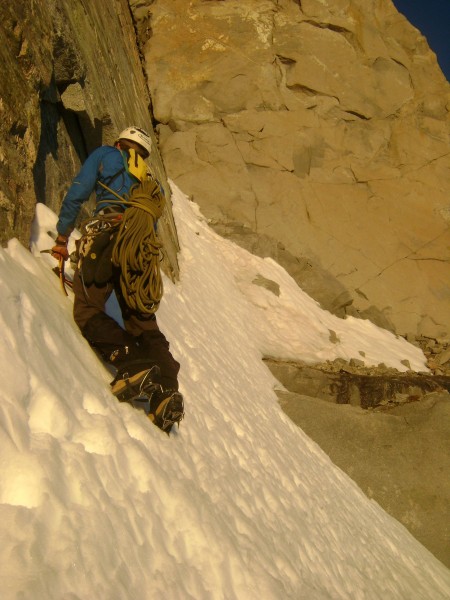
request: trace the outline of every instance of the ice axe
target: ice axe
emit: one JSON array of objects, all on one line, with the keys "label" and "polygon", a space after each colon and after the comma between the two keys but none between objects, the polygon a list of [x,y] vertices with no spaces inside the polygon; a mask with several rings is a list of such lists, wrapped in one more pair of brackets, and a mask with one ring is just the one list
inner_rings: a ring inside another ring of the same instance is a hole
[{"label": "ice axe", "polygon": [[[59,277],[62,289],[65,296],[69,296],[66,289],[66,284],[69,281],[65,277],[65,263],[64,258],[60,255],[58,262],[58,266],[53,268],[52,271]],[[46,250],[42,250],[41,253],[46,253],[53,254],[51,249]]]}]

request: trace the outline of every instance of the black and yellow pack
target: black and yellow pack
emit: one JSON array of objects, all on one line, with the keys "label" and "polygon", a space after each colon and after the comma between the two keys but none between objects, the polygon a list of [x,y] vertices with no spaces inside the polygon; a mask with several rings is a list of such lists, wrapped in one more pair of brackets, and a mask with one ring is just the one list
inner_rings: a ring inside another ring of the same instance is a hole
[{"label": "black and yellow pack", "polygon": [[148,178],[149,174],[149,170],[148,166],[143,158],[137,153],[135,149],[131,148],[124,151],[124,150],[121,151],[124,159],[125,169],[133,176],[138,180],[142,182]]}]

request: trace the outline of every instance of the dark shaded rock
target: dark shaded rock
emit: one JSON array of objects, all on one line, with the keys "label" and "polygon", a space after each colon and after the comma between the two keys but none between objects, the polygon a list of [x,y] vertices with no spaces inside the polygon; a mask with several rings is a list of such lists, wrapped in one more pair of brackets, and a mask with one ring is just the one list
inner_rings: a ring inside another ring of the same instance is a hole
[{"label": "dark shaded rock", "polygon": [[418,401],[429,393],[439,391],[450,391],[450,376],[408,372],[403,373],[384,367],[364,367],[354,360],[349,363],[339,358],[332,363],[327,363],[319,365],[307,365],[300,362],[284,361],[266,358],[265,362],[273,374],[288,391],[313,397],[339,404],[349,404],[367,409],[385,405],[401,404]]},{"label": "dark shaded rock", "polygon": [[269,291],[278,297],[280,294],[280,288],[279,284],[262,276],[259,274],[253,279],[252,283],[261,287]]},{"label": "dark shaded rock", "polygon": [[450,521],[450,480],[446,475],[450,470],[450,438],[448,434],[448,425],[450,417],[450,395],[446,392],[436,392],[422,396],[421,401],[367,411],[350,405],[339,405],[304,395],[279,391],[278,396],[281,407],[294,422],[329,455],[332,461],[355,481],[368,497],[372,498],[403,525],[444,564],[450,567],[449,525]]},{"label": "dark shaded rock", "polygon": [[[97,146],[114,142],[118,132],[128,125],[138,125],[150,131],[155,143],[152,165],[169,198],[170,190],[153,132],[149,95],[137,46],[135,30],[127,0],[112,0],[104,4],[90,0],[81,3],[68,0],[36,0],[31,2],[2,3],[0,7],[0,27],[2,38],[0,49],[1,72],[0,79],[2,118],[0,122],[0,243],[4,244],[13,237],[17,237],[24,246],[28,247],[35,204],[41,201],[57,213],[64,194],[86,156]],[[169,202],[160,223],[159,232],[165,245],[164,269],[175,278],[178,274],[177,257],[178,243],[170,207]]]}]

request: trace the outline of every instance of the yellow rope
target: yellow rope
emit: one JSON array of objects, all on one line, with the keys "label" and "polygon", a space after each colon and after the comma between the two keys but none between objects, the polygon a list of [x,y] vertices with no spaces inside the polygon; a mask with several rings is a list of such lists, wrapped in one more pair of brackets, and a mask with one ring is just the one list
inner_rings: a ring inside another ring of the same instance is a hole
[{"label": "yellow rope", "polygon": [[155,229],[156,223],[163,211],[165,200],[159,189],[159,184],[152,179],[148,179],[132,188],[127,199],[121,199],[121,203],[125,204],[127,208],[123,216],[113,251],[112,258],[113,265],[120,268],[120,285],[122,294],[126,303],[131,309],[143,314],[152,314],[158,309],[163,293],[163,285],[160,270],[160,252],[161,244],[157,238]]}]

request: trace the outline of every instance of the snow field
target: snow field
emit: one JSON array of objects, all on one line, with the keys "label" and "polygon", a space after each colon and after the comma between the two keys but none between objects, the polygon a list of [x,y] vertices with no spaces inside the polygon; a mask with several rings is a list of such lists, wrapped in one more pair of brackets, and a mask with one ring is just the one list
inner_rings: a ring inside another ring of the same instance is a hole
[{"label": "snow field", "polygon": [[[174,186],[174,212],[182,250],[180,256],[181,282],[174,284],[165,279],[165,293],[157,319],[181,365],[180,386],[185,398],[186,418],[169,438],[137,411],[116,401],[109,391],[110,376],[79,333],[71,315],[71,299],[62,295],[57,278],[50,272],[51,258],[38,252],[51,244],[45,232],[53,229],[57,217],[39,205],[32,256],[14,240],[0,254],[0,324],[3,332],[0,356],[4,367],[0,398],[0,442],[2,466],[0,473],[0,592],[2,599],[161,599],[287,600],[370,599],[438,600],[450,597],[450,575],[447,569],[374,502],[369,500],[279,408],[273,388],[277,383],[261,361],[263,354],[310,361],[366,356],[368,364],[384,363],[405,370],[400,361],[407,358],[416,370],[425,370],[424,356],[416,348],[363,320],[341,320],[320,309],[274,261],[256,258],[213,233],[192,203]],[[280,297],[252,283],[258,274],[279,284]],[[335,331],[340,343],[330,343],[330,330]]]}]

